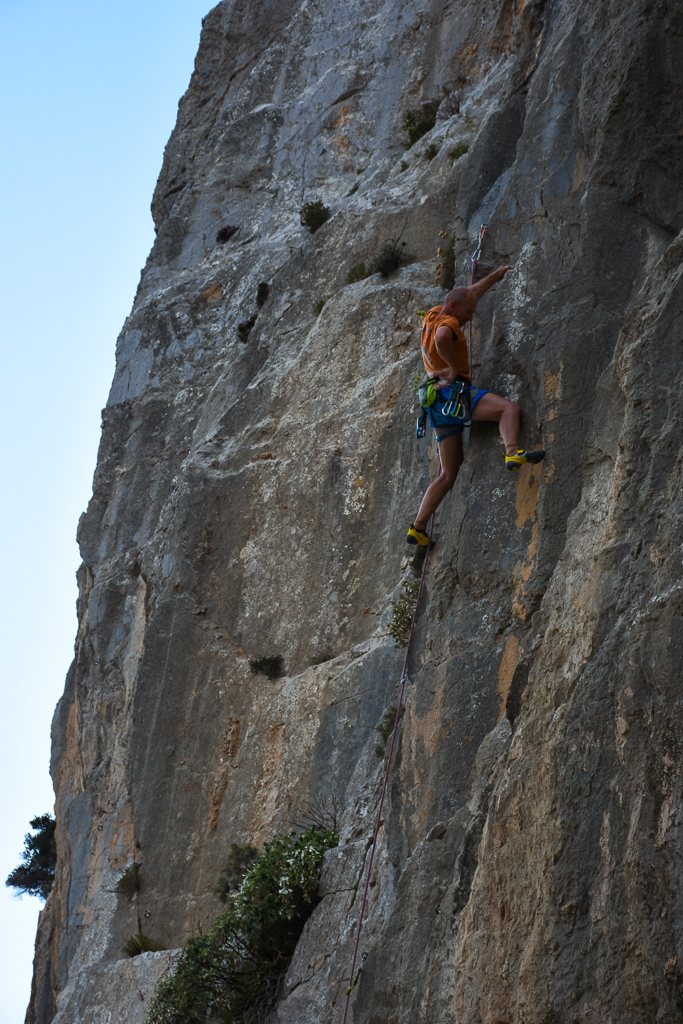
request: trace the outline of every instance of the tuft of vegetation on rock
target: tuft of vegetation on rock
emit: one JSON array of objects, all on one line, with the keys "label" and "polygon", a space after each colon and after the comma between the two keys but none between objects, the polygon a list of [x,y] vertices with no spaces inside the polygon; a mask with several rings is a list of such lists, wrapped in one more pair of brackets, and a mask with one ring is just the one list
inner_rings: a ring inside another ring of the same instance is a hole
[{"label": "tuft of vegetation on rock", "polygon": [[428,100],[422,102],[419,108],[406,111],[402,123],[403,130],[407,133],[408,144],[410,148],[421,138],[435,126],[439,100]]},{"label": "tuft of vegetation on rock", "polygon": [[322,797],[300,803],[296,808],[288,822],[297,832],[304,833],[313,828],[321,832],[331,832],[336,834],[339,830],[339,825],[341,818],[341,808],[335,796],[331,797]]},{"label": "tuft of vegetation on rock", "polygon": [[327,221],[330,215],[330,211],[329,207],[325,206],[322,200],[315,200],[315,201],[304,203],[300,210],[300,221],[301,225],[307,227],[312,235]]},{"label": "tuft of vegetation on rock", "polygon": [[227,908],[206,935],[189,940],[184,947],[173,973],[160,983],[147,1016],[147,1024],[207,1024],[210,1020],[227,1024],[263,1024],[275,1001],[281,977],[288,966],[306,921],[319,901],[320,872],[325,852],[338,844],[338,833],[313,827],[297,837],[296,833],[275,835],[244,875],[238,889],[227,894]]},{"label": "tuft of vegetation on rock", "polygon": [[130,902],[140,890],[141,885],[140,874],[140,870],[138,864],[133,864],[125,870],[118,880],[114,888],[115,892],[125,895]]},{"label": "tuft of vegetation on rock", "polygon": [[[445,91],[444,97],[441,102],[439,108],[439,117],[442,121],[460,113],[460,108],[461,92],[455,88],[449,91]],[[463,78],[463,83],[467,80]]]},{"label": "tuft of vegetation on rock", "polygon": [[314,302],[313,307],[313,312],[316,317],[319,317],[328,299],[323,298]]},{"label": "tuft of vegetation on rock", "polygon": [[311,666],[318,666],[331,660],[336,656],[331,652],[327,651],[315,656],[311,660]]},{"label": "tuft of vegetation on rock", "polygon": [[[409,262],[410,258],[399,245],[398,240],[392,240],[384,244],[371,263],[370,270],[370,274],[379,273],[384,278],[388,277],[394,272]],[[405,242],[401,244],[405,247]]]},{"label": "tuft of vegetation on rock", "polygon": [[270,289],[268,282],[260,282],[257,287],[257,295],[256,299],[257,307],[260,308],[264,305],[268,298]]},{"label": "tuft of vegetation on rock", "polygon": [[122,950],[130,957],[134,957],[145,952],[155,952],[163,950],[165,947],[140,931],[130,936]]},{"label": "tuft of vegetation on rock", "polygon": [[347,281],[349,284],[358,282],[370,276],[371,272],[367,265],[363,261],[353,266],[349,271],[347,277]]},{"label": "tuft of vegetation on rock", "polygon": [[389,626],[389,633],[393,639],[397,648],[405,649],[407,646],[411,623],[416,604],[419,587],[419,580],[412,580],[404,583],[402,592],[398,600],[392,603],[392,617]]},{"label": "tuft of vegetation on rock", "polygon": [[349,197],[353,195],[358,191],[359,187],[359,182],[356,182],[347,193],[347,197]]},{"label": "tuft of vegetation on rock", "polygon": [[249,663],[252,673],[257,674],[262,674],[271,679],[281,677],[284,673],[284,661],[282,655],[277,655],[270,657],[264,657],[257,659],[251,659]]},{"label": "tuft of vegetation on rock", "polygon": [[429,162],[438,155],[439,147],[436,143],[432,143],[425,147],[422,153],[422,157]]},{"label": "tuft of vegetation on rock", "polygon": [[460,142],[448,150],[447,154],[450,159],[452,164],[469,151],[469,144],[464,142]]},{"label": "tuft of vegetation on rock", "polygon": [[244,343],[247,343],[249,335],[256,322],[256,315],[239,323],[237,329],[239,340]]},{"label": "tuft of vegetation on rock", "polygon": [[225,867],[222,872],[219,881],[214,891],[224,903],[227,902],[229,894],[239,889],[245,875],[253,866],[258,856],[258,849],[250,845],[240,846],[233,842]]},{"label": "tuft of vegetation on rock", "polygon": [[229,240],[239,229],[239,226],[231,225],[227,224],[220,228],[217,233],[216,238],[217,244],[223,244]]},{"label": "tuft of vegetation on rock", "polygon": [[392,705],[385,712],[379,724],[375,730],[381,737],[385,744],[393,731],[397,708]]},{"label": "tuft of vegetation on rock", "polygon": [[37,816],[30,820],[30,827],[35,834],[26,834],[24,838],[24,850],[22,854],[22,863],[14,869],[6,879],[6,886],[18,889],[20,894],[24,893],[46,899],[52,887],[56,862],[55,827],[55,819],[50,813]]}]

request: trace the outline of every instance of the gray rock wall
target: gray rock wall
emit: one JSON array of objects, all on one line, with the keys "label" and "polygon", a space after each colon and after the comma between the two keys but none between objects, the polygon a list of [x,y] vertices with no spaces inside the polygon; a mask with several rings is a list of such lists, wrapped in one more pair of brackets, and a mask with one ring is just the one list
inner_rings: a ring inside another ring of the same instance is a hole
[{"label": "gray rock wall", "polygon": [[[438,464],[433,440],[415,442],[413,381],[420,366],[418,310],[439,301],[437,247],[454,235],[461,279],[481,222],[490,224],[480,272],[509,261],[515,269],[482,301],[474,327],[473,362],[476,382],[522,402],[524,443],[548,448],[544,464],[508,475],[494,425],[473,426],[458,483],[438,513],[439,542],[431,562],[361,948],[368,956],[350,1005],[353,1024],[645,1024],[683,1020],[681,856],[681,326],[683,16],[675,4],[525,0],[247,3],[225,0],[206,17],[194,75],[181,105],[152,203],[158,235],[119,343],[91,501],[78,529],[82,554],[77,649],[53,728],[59,859],[56,883],[40,921],[29,1024],[141,1020],[155,984],[173,962],[171,952],[126,960],[123,942],[140,929],[171,950],[209,925],[221,908],[213,890],[231,842],[262,842],[314,799],[341,807],[341,846],[326,856],[321,903],[305,929],[273,1018],[284,1024],[340,1021],[383,757],[375,727],[395,698],[402,657],[386,634],[392,604],[409,569],[404,530]],[[391,238],[403,242],[412,262],[394,275],[347,284],[347,272]],[[401,123],[405,110],[444,96],[434,129],[406,152]],[[333,215],[314,236],[299,225],[300,204],[321,197]],[[273,681],[251,673],[249,658],[282,655],[287,674]],[[118,877],[138,863],[142,889],[132,902],[113,891]],[[241,228],[225,245],[214,244],[217,229],[228,222]],[[246,343],[238,339],[237,323],[259,313]],[[453,163],[447,151],[462,141],[470,151]],[[262,310],[255,303],[260,281],[271,286]]]}]

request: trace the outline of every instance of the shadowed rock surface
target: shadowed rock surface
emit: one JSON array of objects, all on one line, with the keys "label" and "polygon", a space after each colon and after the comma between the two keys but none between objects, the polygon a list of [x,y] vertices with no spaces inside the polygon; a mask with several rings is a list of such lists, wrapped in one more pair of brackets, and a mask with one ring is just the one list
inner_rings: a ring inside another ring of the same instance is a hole
[{"label": "shadowed rock surface", "polygon": [[[368,955],[350,1005],[353,1024],[666,1024],[683,1019],[681,841],[682,492],[683,14],[674,3],[600,0],[314,2],[224,0],[205,19],[195,71],[170,140],[152,205],[158,235],[118,345],[91,502],[80,524],[79,625],[74,661],[52,727],[58,854],[56,882],[40,921],[28,1024],[142,1024],[156,981],[172,967],[172,952],[123,957],[127,936],[142,930],[170,951],[208,927],[222,909],[214,889],[232,842],[261,844],[312,799],[340,805],[341,845],[325,858],[321,903],[306,926],[271,1020],[280,1024],[340,1022],[384,753],[375,728],[395,699],[402,658],[387,635],[392,602],[411,573],[402,535],[437,464],[434,440],[414,441],[414,379],[420,367],[418,310],[440,301],[438,249],[454,236],[461,282],[481,223],[489,225],[480,274],[509,261],[515,268],[480,304],[473,340],[474,381],[523,404],[523,444],[548,449],[544,464],[509,475],[494,425],[473,426],[457,485],[438,513],[439,542],[431,561],[361,947]],[[394,275],[347,284],[348,271],[393,239],[411,260]],[[432,98],[443,98],[435,127],[406,152],[402,115]],[[313,236],[298,223],[301,204],[318,199],[332,216]],[[131,901],[113,890],[122,872],[138,863],[141,888]],[[248,661],[281,655],[283,677],[254,675]],[[240,228],[224,245],[213,241],[227,223]],[[454,162],[448,152],[460,142],[470,150]],[[255,299],[264,280],[271,287],[262,308]],[[256,316],[245,343],[236,328]]]}]

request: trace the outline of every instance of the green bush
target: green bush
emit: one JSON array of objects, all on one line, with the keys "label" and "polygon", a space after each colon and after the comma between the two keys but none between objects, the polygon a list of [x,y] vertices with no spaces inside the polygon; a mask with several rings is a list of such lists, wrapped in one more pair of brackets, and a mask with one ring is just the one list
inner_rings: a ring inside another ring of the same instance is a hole
[{"label": "green bush", "polygon": [[319,317],[328,299],[323,298],[316,301],[313,305],[313,311],[315,316]]},{"label": "green bush", "polygon": [[411,147],[423,136],[433,128],[436,122],[436,116],[439,104],[439,100],[429,100],[421,103],[419,108],[406,111],[403,118],[402,126],[408,137],[408,146]]},{"label": "green bush", "polygon": [[429,162],[435,157],[436,157],[439,151],[439,147],[436,143],[432,143],[426,146],[422,153],[422,157]]},{"label": "green bush", "polygon": [[282,655],[278,655],[271,657],[266,657],[250,660],[249,663],[252,673],[257,674],[262,674],[271,679],[278,678],[284,674],[284,663]]},{"label": "green bush", "polygon": [[122,950],[130,957],[134,957],[145,952],[154,952],[163,950],[165,947],[141,932],[130,936]]},{"label": "green bush", "polygon": [[392,603],[392,617],[389,627],[389,632],[395,643],[396,647],[401,648],[407,647],[411,623],[416,604],[419,587],[419,580],[412,580],[404,583],[403,590],[398,600]]},{"label": "green bush", "polygon": [[250,845],[243,846],[233,843],[227,861],[214,892],[220,897],[223,902],[227,902],[228,895],[239,888],[245,875],[253,866],[258,856],[258,850]]},{"label": "green bush", "polygon": [[470,146],[466,143],[460,142],[448,150],[448,156],[453,163],[468,152]]},{"label": "green bush", "polygon": [[55,818],[48,813],[31,819],[30,828],[37,834],[33,835],[26,834],[24,838],[24,850],[22,854],[22,863],[14,869],[6,879],[6,885],[18,889],[21,894],[27,893],[45,900],[49,894],[53,882],[56,862],[55,828]]},{"label": "green bush", "polygon": [[371,271],[363,261],[353,266],[348,273],[347,277],[347,281],[349,284],[358,282],[370,276]]},{"label": "green bush", "polygon": [[264,305],[268,298],[269,294],[269,286],[267,282],[260,282],[257,287],[257,295],[256,299],[257,307],[260,308]]},{"label": "green bush", "polygon": [[385,744],[393,731],[395,720],[397,710],[395,706],[390,706],[384,714],[379,724],[376,728],[375,731],[379,733]]},{"label": "green bush", "polygon": [[353,195],[358,191],[359,187],[359,182],[355,182],[353,186],[351,188],[347,193],[347,197],[351,197]]},{"label": "green bush", "polygon": [[330,215],[330,210],[320,199],[315,201],[304,203],[300,210],[300,221],[301,225],[307,227],[312,235],[327,221]]},{"label": "green bush", "polygon": [[130,902],[140,889],[140,872],[138,864],[133,864],[127,868],[118,880],[114,888],[115,892],[125,895]]},{"label": "green bush", "polygon": [[331,652],[327,651],[323,653],[315,656],[311,660],[311,666],[318,666],[331,660],[336,656]]},{"label": "green bush", "polygon": [[379,273],[384,279],[406,264],[410,259],[399,245],[397,239],[384,244],[373,260],[370,267],[370,274]]},{"label": "green bush", "polygon": [[256,322],[256,316],[252,316],[252,317],[239,323],[237,329],[238,336],[241,342],[247,343],[249,335]]},{"label": "green bush", "polygon": [[318,893],[321,867],[325,851],[338,845],[337,833],[314,827],[301,834],[277,835],[270,841],[245,875],[238,890],[227,895],[228,910],[216,921],[207,935],[189,940],[184,947],[173,974],[161,982],[148,1012],[147,1024],[206,1024],[209,1020],[226,1024],[259,1024],[265,1020],[275,1000],[281,975],[288,965],[306,921],[319,901]]}]

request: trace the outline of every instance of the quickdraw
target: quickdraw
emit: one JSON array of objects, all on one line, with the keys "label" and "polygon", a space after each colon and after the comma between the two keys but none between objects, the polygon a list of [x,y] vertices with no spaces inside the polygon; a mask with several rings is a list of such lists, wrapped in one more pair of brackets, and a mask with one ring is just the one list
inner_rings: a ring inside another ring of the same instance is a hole
[{"label": "quickdraw", "polygon": [[[480,228],[477,247],[470,258],[471,263],[470,270],[470,288],[474,283],[475,274],[478,262],[481,256],[484,239],[487,231],[487,224],[482,224]],[[472,323],[470,320],[468,334],[468,360],[471,374],[472,370]]]}]

